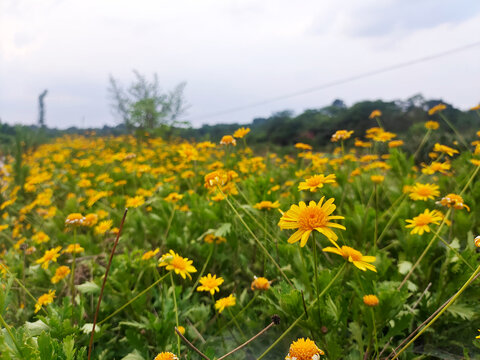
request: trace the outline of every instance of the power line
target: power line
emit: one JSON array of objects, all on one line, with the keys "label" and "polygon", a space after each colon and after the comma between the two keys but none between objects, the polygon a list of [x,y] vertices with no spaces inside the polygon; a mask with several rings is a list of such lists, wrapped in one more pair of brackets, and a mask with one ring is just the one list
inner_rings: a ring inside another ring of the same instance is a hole
[{"label": "power line", "polygon": [[192,119],[186,120],[191,122],[208,118],[232,113],[267,104],[289,98],[303,95],[319,91],[327,88],[365,78],[391,71],[429,61],[436,59],[469,49],[480,45],[480,41],[454,48],[441,52],[412,60],[396,64],[386,67],[362,73],[322,84],[294,92],[266,99],[265,100],[223,110],[202,115]]}]

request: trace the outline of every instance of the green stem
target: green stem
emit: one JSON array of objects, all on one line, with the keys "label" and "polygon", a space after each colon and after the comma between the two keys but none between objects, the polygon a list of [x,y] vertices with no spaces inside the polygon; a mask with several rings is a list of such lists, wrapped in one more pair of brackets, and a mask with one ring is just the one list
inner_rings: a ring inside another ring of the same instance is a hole
[{"label": "green stem", "polygon": [[213,253],[216,246],[216,242],[214,242],[211,247],[211,249],[208,256],[200,273],[195,283],[194,284],[190,293],[188,296],[188,298],[192,296],[199,282],[201,277],[202,277],[211,258]]},{"label": "green stem", "polygon": [[74,245],[73,252],[73,257],[70,283],[70,294],[72,298],[71,300],[72,306],[72,324],[74,324],[74,313],[73,309],[75,306],[75,277],[76,257],[76,238],[77,230],[75,226],[74,229],[74,236],[73,245]]},{"label": "green stem", "polygon": [[431,133],[431,129],[428,129],[427,133],[426,133],[413,156],[414,161],[415,160],[418,154],[423,146],[427,140],[429,136]]},{"label": "green stem", "polygon": [[247,230],[257,243],[267,256],[277,268],[284,278],[292,288],[296,288],[293,284],[288,278],[279,265],[270,254],[263,244],[260,241],[250,228],[245,222],[231,202],[230,202],[228,198],[218,186],[217,186],[219,190],[222,194],[229,205],[239,219]]},{"label": "green stem", "polygon": [[378,354],[378,344],[377,333],[375,319],[373,308],[370,308],[371,312],[373,327],[373,333],[375,345],[375,354]]},{"label": "green stem", "polygon": [[447,118],[447,117],[440,112],[439,115],[447,124],[454,132],[459,139],[462,143],[467,149],[467,151],[469,147],[467,142],[466,142],[464,138],[458,131],[454,126]]},{"label": "green stem", "polygon": [[[260,360],[268,354],[286,335],[302,320],[305,315],[305,311],[280,335],[280,336],[266,351],[259,356],[257,360]],[[314,305],[315,305],[319,298],[321,298],[332,285],[342,272],[345,267],[347,263],[345,262],[338,271],[334,278],[333,277],[324,289],[323,289],[318,298],[313,301],[308,308],[309,311]]]},{"label": "green stem", "polygon": [[315,270],[314,268],[315,280],[315,284],[317,299],[317,306],[318,314],[320,310],[318,309],[319,303],[319,289],[318,276],[317,249],[315,238],[315,232],[312,233],[313,241],[313,250],[314,264]]},{"label": "green stem", "polygon": [[140,297],[146,293],[155,286],[159,283],[166,277],[170,274],[167,273],[141,292],[134,297],[119,308],[98,323],[99,326],[106,321],[117,314]]},{"label": "green stem", "polygon": [[235,316],[233,314],[230,308],[231,307],[227,307],[227,310],[232,318],[232,319],[235,324],[237,328],[244,340],[244,342],[247,338],[243,332],[237,321]]},{"label": "green stem", "polygon": [[[174,309],[176,322],[176,326],[178,329],[179,325],[178,310],[176,298],[176,291],[174,282],[173,277],[172,271],[170,271],[170,276],[171,282],[173,289]],[[181,354],[181,350],[180,348],[181,344],[181,340],[177,333],[176,335],[177,339],[177,347],[179,356]]]},{"label": "green stem", "polygon": [[256,299],[258,294],[258,291],[255,291],[254,294],[253,298],[249,301],[249,303],[238,312],[233,319],[229,321],[226,325],[221,328],[216,332],[215,336],[222,332],[224,329],[233,323],[234,319],[236,318],[238,317],[248,309],[253,303]]},{"label": "green stem", "polygon": [[378,230],[378,196],[377,185],[376,183],[374,187],[375,195],[375,223],[374,236],[374,240],[373,245],[374,253],[376,253],[377,240]]},{"label": "green stem", "polygon": [[405,196],[398,206],[396,210],[389,220],[384,228],[380,234],[376,242],[379,243],[382,239],[386,233],[387,229],[388,230],[395,220],[396,217],[401,209],[402,208],[403,202],[406,198]]},{"label": "green stem", "polygon": [[171,215],[168,222],[166,231],[164,237],[164,241],[166,241],[168,235],[173,219],[175,212],[175,205],[173,205],[173,207]]},{"label": "green stem", "polygon": [[25,358],[21,349],[21,348],[16,339],[11,331],[10,327],[8,325],[1,314],[0,315],[0,322],[2,325],[5,328],[13,342],[18,351],[21,356],[21,358]]},{"label": "green stem", "polygon": [[480,271],[480,266],[475,270],[470,277],[459,290],[438,313],[430,322],[425,325],[425,327],[420,330],[417,335],[410,340],[392,359],[393,360],[397,359],[413,342],[439,318],[445,311],[449,306],[451,306],[470,284],[476,276]]},{"label": "green stem", "polygon": [[480,166],[476,166],[476,168],[473,172],[468,181],[462,190],[459,195],[461,196],[466,190],[473,180],[477,174],[480,169]]}]

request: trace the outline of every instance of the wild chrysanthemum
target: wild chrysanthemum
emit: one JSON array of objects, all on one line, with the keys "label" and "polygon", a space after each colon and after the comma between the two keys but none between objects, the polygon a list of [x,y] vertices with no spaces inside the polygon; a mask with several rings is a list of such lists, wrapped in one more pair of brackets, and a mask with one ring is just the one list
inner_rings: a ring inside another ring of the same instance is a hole
[{"label": "wild chrysanthemum", "polygon": [[379,304],[379,300],[377,296],[375,295],[365,295],[364,297],[363,295],[363,300],[364,304],[368,306],[373,307],[377,306]]},{"label": "wild chrysanthemum", "polygon": [[363,271],[370,270],[376,272],[376,267],[370,263],[375,262],[376,258],[372,256],[363,256],[361,252],[353,248],[345,246],[340,247],[327,247],[323,249],[323,251],[337,254],[341,256],[346,260],[353,263],[356,267]]},{"label": "wild chrysanthemum", "polygon": [[161,352],[163,353],[159,353],[154,359],[155,360],[178,360],[179,358],[174,354],[170,352]]},{"label": "wild chrysanthemum", "polygon": [[478,236],[476,236],[474,240],[474,243],[476,247],[480,247],[480,235]]},{"label": "wild chrysanthemum", "polygon": [[238,138],[242,138],[250,132],[250,128],[245,128],[243,127],[238,129],[234,132],[233,137]]},{"label": "wild chrysanthemum", "polygon": [[291,205],[290,209],[283,214],[278,224],[281,229],[299,229],[289,237],[288,243],[294,243],[300,240],[300,246],[304,247],[311,232],[315,230],[321,233],[336,246],[336,241],[338,237],[330,228],[337,228],[342,230],[346,230],[345,226],[330,221],[344,219],[344,216],[330,216],[336,207],[333,203],[335,198],[332,198],[323,203],[325,197],[322,197],[318,204],[311,200],[308,206],[302,201],[297,205]]},{"label": "wild chrysanthemum", "polygon": [[426,201],[429,199],[433,199],[438,196],[440,195],[439,189],[438,185],[428,183],[424,184],[420,183],[415,183],[415,185],[410,188],[410,192],[409,197],[413,200],[417,201],[421,200],[422,201]]},{"label": "wild chrysanthemum", "polygon": [[354,131],[340,130],[338,130],[332,135],[331,140],[332,142],[336,142],[340,140],[345,140],[350,138]]},{"label": "wild chrysanthemum", "polygon": [[111,220],[106,220],[102,221],[96,226],[94,230],[96,234],[100,235],[104,235],[108,230],[110,230],[113,224],[113,221]]},{"label": "wild chrysanthemum", "polygon": [[36,260],[37,265],[38,264],[43,264],[40,266],[44,269],[48,269],[50,262],[56,262],[58,258],[60,255],[60,250],[63,248],[60,246],[48,250],[46,250],[44,254],[40,259]]},{"label": "wild chrysanthemum", "polygon": [[280,204],[278,201],[273,202],[269,201],[262,201],[252,206],[255,208],[259,210],[269,210],[277,208],[281,205]]},{"label": "wild chrysanthemum", "polygon": [[433,151],[435,152],[439,152],[444,153],[451,157],[455,154],[457,154],[460,152],[457,150],[452,148],[445,145],[442,145],[438,143],[435,143]]},{"label": "wild chrysanthemum", "polygon": [[254,279],[251,284],[251,290],[268,290],[270,287],[271,281],[264,277],[260,277],[254,276]]},{"label": "wild chrysanthemum", "polygon": [[185,196],[180,194],[176,193],[178,192],[173,192],[163,199],[167,202],[174,203],[175,203],[182,199]]},{"label": "wild chrysanthemum", "polygon": [[316,346],[315,342],[309,339],[300,338],[296,341],[292,342],[291,346],[290,346],[288,355],[286,356],[285,360],[319,360],[321,355],[324,355],[324,352]]},{"label": "wild chrysanthemum", "polygon": [[435,121],[427,121],[425,124],[425,128],[429,130],[437,130],[439,127],[439,123]]},{"label": "wild chrysanthemum", "polygon": [[306,144],[302,143],[296,143],[295,146],[295,148],[302,150],[311,150],[313,149],[311,145]]},{"label": "wild chrysanthemum", "polygon": [[374,118],[382,116],[382,112],[379,110],[373,110],[369,116],[369,119],[374,119]]},{"label": "wild chrysanthemum", "polygon": [[439,202],[442,206],[451,207],[452,207],[457,210],[460,210],[465,208],[468,212],[470,209],[464,202],[463,198],[459,195],[451,193],[441,199]]},{"label": "wild chrysanthemum", "polygon": [[47,242],[50,240],[50,237],[42,231],[40,231],[38,232],[32,236],[32,240],[37,244],[39,244]]},{"label": "wild chrysanthemum", "polygon": [[128,197],[126,201],[126,205],[124,205],[128,208],[136,208],[144,204],[145,202],[145,198],[142,196],[136,196],[134,197]]},{"label": "wild chrysanthemum", "polygon": [[428,110],[428,115],[432,115],[436,113],[444,110],[445,108],[446,110],[446,105],[442,104],[439,104],[435,106]]},{"label": "wild chrysanthemum", "polygon": [[54,284],[58,283],[60,281],[70,274],[70,268],[66,266],[60,266],[60,267],[56,269],[55,275],[52,277],[51,282]]},{"label": "wild chrysanthemum", "polygon": [[234,137],[230,135],[226,135],[224,136],[223,136],[220,142],[221,145],[231,145],[236,146],[236,141]]},{"label": "wild chrysanthemum", "polygon": [[55,290],[50,290],[49,292],[44,294],[39,297],[36,304],[35,305],[35,313],[37,313],[42,307],[43,306],[52,303],[54,298],[55,298]]},{"label": "wild chrysanthemum", "polygon": [[191,279],[190,273],[197,272],[196,268],[192,265],[193,261],[188,259],[189,258],[184,258],[177,254],[172,250],[170,250],[169,253],[163,255],[159,260],[159,267],[165,266],[168,271],[174,270],[176,274],[180,274],[184,280],[187,276]]},{"label": "wild chrysanthemum", "polygon": [[84,252],[84,248],[79,245],[81,244],[71,244],[62,252],[65,253],[80,253]]},{"label": "wild chrysanthemum", "polygon": [[213,234],[208,234],[204,237],[204,241],[207,243],[211,244],[215,242],[215,244],[225,243],[226,242],[226,238],[221,236],[216,236]]},{"label": "wild chrysanthemum", "polygon": [[205,276],[201,277],[199,281],[201,285],[197,287],[197,291],[209,291],[212,296],[215,292],[219,292],[219,287],[224,281],[223,277],[219,277],[217,278],[214,274],[213,277],[210,273]]},{"label": "wild chrysanthemum", "polygon": [[423,235],[424,232],[430,232],[430,228],[429,225],[432,224],[439,225],[439,222],[443,219],[435,209],[431,211],[427,209],[425,211],[412,219],[407,219],[405,222],[410,223],[404,227],[409,228],[413,228],[410,234],[416,234]]},{"label": "wild chrysanthemum", "polygon": [[236,303],[236,297],[232,294],[227,297],[221,298],[215,302],[215,309],[216,309],[221,313],[226,307],[230,307],[235,305]]},{"label": "wild chrysanthemum", "polygon": [[378,184],[382,183],[384,181],[385,177],[381,175],[371,175],[371,177],[370,178],[373,183]]},{"label": "wild chrysanthemum", "polygon": [[68,215],[65,221],[65,225],[68,226],[78,226],[83,225],[84,220],[85,222],[85,217],[80,213],[73,213]]},{"label": "wild chrysanthemum", "polygon": [[155,255],[159,253],[159,248],[154,249],[156,250],[150,250],[143,254],[141,260],[148,260],[155,256]]},{"label": "wild chrysanthemum", "polygon": [[298,187],[298,190],[310,190],[310,192],[314,192],[318,189],[322,188],[325,184],[335,183],[336,175],[334,174],[330,174],[326,176],[322,174],[318,174],[320,175],[314,175],[310,177],[305,179],[305,181],[300,183]]}]

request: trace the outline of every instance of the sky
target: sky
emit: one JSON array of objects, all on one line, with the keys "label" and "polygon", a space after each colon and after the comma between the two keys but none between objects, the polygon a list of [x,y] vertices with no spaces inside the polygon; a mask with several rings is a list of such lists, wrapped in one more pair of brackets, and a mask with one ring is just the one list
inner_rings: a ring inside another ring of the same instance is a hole
[{"label": "sky", "polygon": [[339,97],[349,106],[358,101],[405,99],[419,93],[430,99],[441,99],[461,109],[468,109],[480,102],[480,45],[426,62],[319,90],[311,93],[287,98],[261,105],[215,115],[226,110],[252,104],[400,63],[424,57],[480,41],[480,1],[468,0],[296,0],[241,0],[152,0],[123,1],[119,0],[0,0],[0,118],[3,123],[35,124],[38,120],[38,96],[45,89],[49,89],[46,98],[46,124],[50,127],[96,127],[120,123],[112,112],[107,88],[110,74],[126,87],[134,80],[133,69],[151,79],[156,72],[164,92],[183,82],[187,83],[184,94],[189,106],[183,118],[196,127],[206,123],[244,123],[287,109],[299,114],[306,109],[321,108]]}]

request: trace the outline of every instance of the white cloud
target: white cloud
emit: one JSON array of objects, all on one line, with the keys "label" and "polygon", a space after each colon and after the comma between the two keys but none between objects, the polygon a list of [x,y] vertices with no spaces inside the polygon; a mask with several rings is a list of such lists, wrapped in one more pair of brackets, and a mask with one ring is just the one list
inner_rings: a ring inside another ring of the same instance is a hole
[{"label": "white cloud", "polygon": [[[189,117],[195,119],[205,114],[258,101],[437,52],[477,40],[472,34],[480,34],[479,6],[464,1],[452,2],[427,0],[423,1],[301,1],[272,0],[264,1],[189,0],[165,1],[46,1],[38,2],[14,0],[1,2],[0,34],[0,115],[2,121],[34,123],[37,117],[37,97],[46,87],[47,125],[65,127],[77,125],[94,126],[114,122],[108,106],[107,91],[109,73],[126,83],[133,79],[132,68],[148,75],[157,72],[164,89],[170,89],[181,81],[187,81],[186,96],[190,104]],[[299,112],[305,108],[320,107],[337,98],[343,98],[349,103],[365,99],[380,98],[389,99],[406,97],[422,91],[427,97],[441,97],[457,106],[466,107],[478,103],[480,90],[478,64],[480,48],[405,69],[225,116],[198,121],[195,125],[205,122],[247,122],[256,116],[266,116],[276,110],[290,108]]]}]

